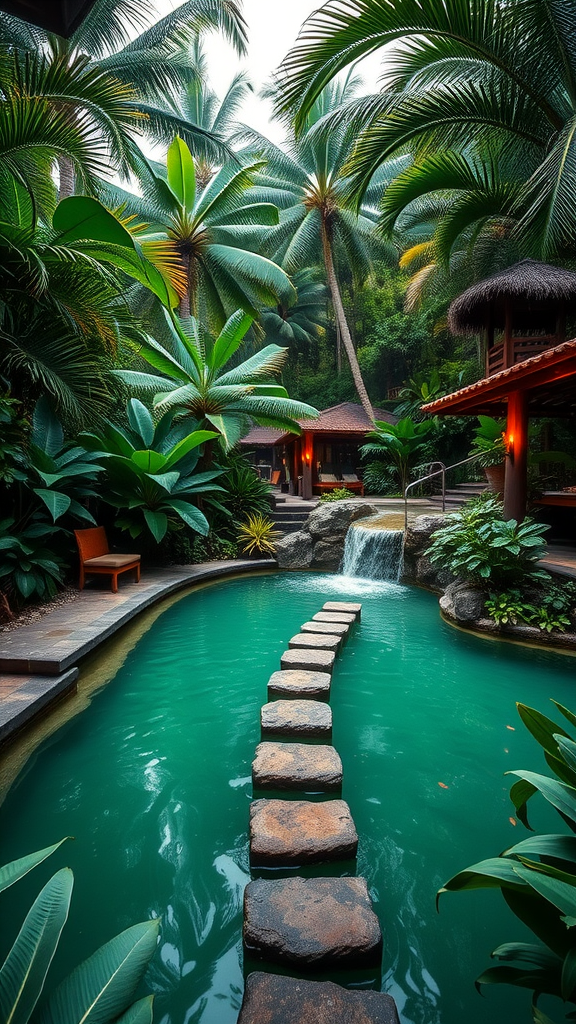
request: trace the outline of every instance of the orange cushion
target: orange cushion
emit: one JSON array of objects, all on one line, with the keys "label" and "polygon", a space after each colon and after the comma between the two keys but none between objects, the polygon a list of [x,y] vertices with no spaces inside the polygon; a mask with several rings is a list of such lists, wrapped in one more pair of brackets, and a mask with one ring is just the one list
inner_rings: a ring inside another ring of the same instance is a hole
[{"label": "orange cushion", "polygon": [[86,560],[83,564],[85,568],[119,568],[135,562],[140,562],[140,554],[107,554]]}]

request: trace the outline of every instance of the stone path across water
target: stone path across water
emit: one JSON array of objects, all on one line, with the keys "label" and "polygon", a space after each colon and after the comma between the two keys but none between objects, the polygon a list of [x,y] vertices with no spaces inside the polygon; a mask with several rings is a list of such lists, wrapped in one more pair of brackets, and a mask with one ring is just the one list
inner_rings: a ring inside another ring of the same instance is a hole
[{"label": "stone path across water", "polygon": [[[289,643],[289,649],[281,655],[281,670],[272,674],[268,684],[268,703],[261,708],[262,742],[258,745],[252,768],[254,789],[325,794],[326,800],[253,799],[250,812],[250,866],[275,871],[275,877],[251,881],[245,889],[243,939],[246,956],[304,973],[330,969],[381,969],[383,939],[364,877],[279,877],[278,873],[307,865],[348,862],[356,857],[358,837],[348,803],[330,797],[342,784],[342,765],[335,747],[322,743],[301,743],[302,738],[325,740],[332,728],[332,711],[323,701],[329,700],[335,658],[352,625],[361,619],[361,603],[327,602]],[[351,991],[330,982],[313,982],[256,971],[248,976],[238,1024],[399,1024],[395,1001],[385,993]],[[267,739],[280,734],[282,743]]]}]

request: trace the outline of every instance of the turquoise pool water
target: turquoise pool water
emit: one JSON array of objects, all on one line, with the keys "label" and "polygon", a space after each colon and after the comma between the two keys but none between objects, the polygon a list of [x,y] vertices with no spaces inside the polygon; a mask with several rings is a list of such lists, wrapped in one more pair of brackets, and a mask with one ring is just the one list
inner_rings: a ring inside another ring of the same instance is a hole
[{"label": "turquoise pool water", "polygon": [[[234,1024],[243,987],[240,942],[242,889],[248,879],[247,834],[251,760],[259,735],[259,708],[266,698],[266,682],[288,640],[326,599],[362,599],[364,616],[337,663],[333,683],[334,741],[344,764],[344,790],[360,835],[358,871],[367,877],[386,938],[382,987],[396,997],[405,1024],[518,1024],[528,1020],[529,995],[493,989],[482,1000],[472,984],[498,942],[522,937],[523,931],[497,893],[445,895],[438,916],[433,903],[438,886],[459,869],[524,838],[524,828],[512,826],[506,769],[542,766],[539,749],[521,726],[514,706],[517,699],[546,710],[551,696],[574,708],[574,659],[478,640],[451,629],[440,621],[436,598],[424,592],[395,585],[312,574],[241,579],[199,590],[168,609],[134,648],[113,681],[96,695],[90,707],[39,748],[13,787],[0,811],[0,857],[3,862],[72,834],[76,839],[2,898],[1,953],[12,940],[26,907],[49,874],[65,863],[74,867],[76,881],[71,916],[52,970],[53,982],[114,933],[151,915],[162,915],[162,941],[146,981],[157,994],[155,1021],[165,1024]],[[541,807],[532,812],[536,827],[551,824]]]}]

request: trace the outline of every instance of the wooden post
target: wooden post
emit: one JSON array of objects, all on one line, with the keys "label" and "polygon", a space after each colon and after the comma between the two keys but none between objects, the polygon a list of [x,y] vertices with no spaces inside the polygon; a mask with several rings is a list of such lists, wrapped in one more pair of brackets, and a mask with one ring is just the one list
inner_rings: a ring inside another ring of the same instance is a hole
[{"label": "wooden post", "polygon": [[506,459],[504,498],[504,519],[514,519],[521,523],[526,514],[527,486],[528,419],[527,391],[517,391],[509,394],[508,399],[508,412],[506,438],[509,453]]},{"label": "wooden post", "polygon": [[514,365],[514,347],[512,310],[510,300],[506,300],[505,305],[505,325],[503,369],[506,369]]}]

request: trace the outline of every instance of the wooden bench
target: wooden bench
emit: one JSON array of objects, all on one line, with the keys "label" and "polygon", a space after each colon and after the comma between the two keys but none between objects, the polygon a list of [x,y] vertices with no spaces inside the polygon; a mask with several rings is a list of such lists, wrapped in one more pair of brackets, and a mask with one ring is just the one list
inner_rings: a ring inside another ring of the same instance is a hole
[{"label": "wooden bench", "polygon": [[108,575],[112,577],[112,592],[116,593],[118,589],[118,574],[131,570],[136,570],[136,582],[140,582],[140,554],[114,554],[110,552],[105,530],[102,526],[86,529],[74,531],[78,547],[80,562],[79,590],[84,589],[86,574]]}]

